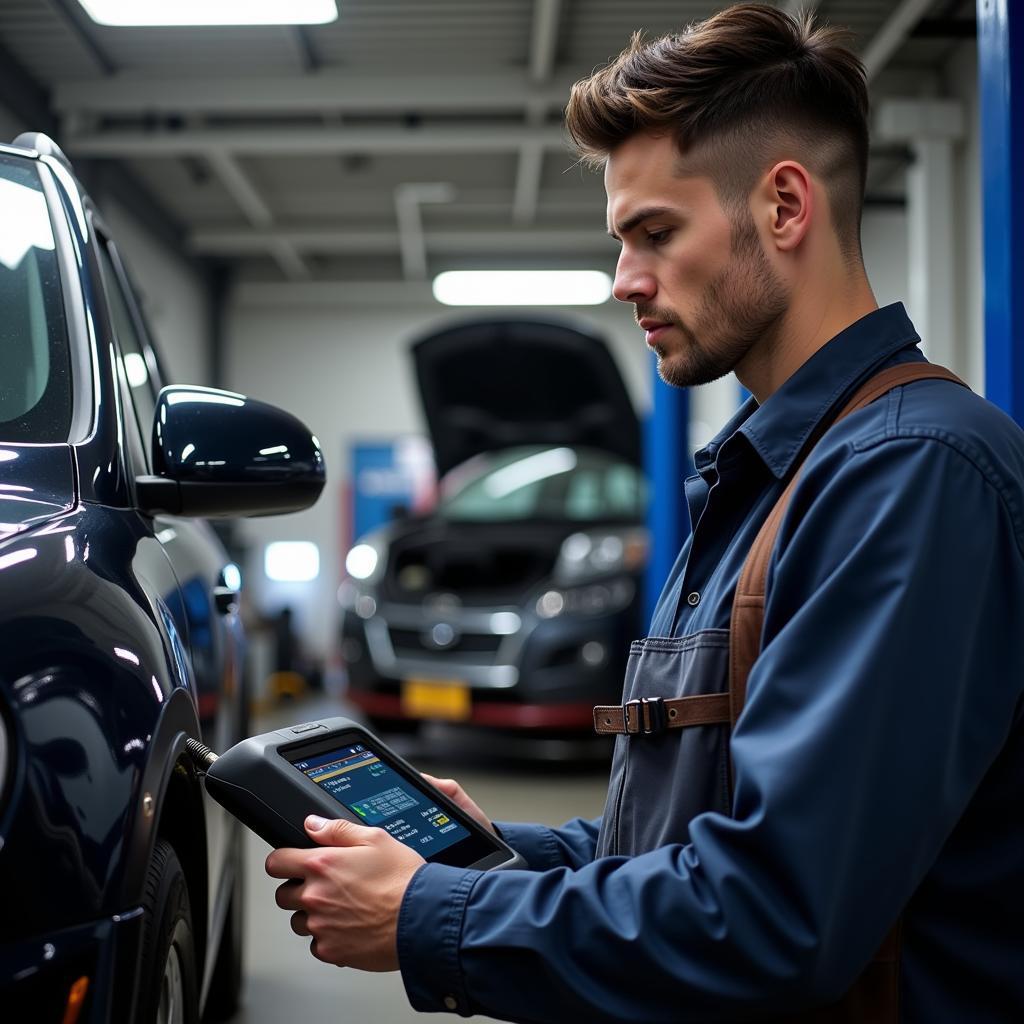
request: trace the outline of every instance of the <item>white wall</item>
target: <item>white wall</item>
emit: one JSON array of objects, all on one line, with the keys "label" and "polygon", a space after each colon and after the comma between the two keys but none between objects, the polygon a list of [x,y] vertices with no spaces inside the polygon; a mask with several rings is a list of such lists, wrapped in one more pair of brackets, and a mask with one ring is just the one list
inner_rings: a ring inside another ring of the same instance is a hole
[{"label": "white wall", "polygon": [[862,242],[865,267],[869,282],[880,307],[898,301],[907,302],[908,278],[908,224],[905,210],[897,207],[867,207],[864,212],[862,224]]}]

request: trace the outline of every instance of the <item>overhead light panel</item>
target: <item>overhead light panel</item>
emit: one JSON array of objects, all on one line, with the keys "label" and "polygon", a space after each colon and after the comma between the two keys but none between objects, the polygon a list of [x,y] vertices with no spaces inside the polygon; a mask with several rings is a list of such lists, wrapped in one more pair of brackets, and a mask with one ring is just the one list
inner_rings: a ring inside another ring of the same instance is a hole
[{"label": "overhead light panel", "polygon": [[442,304],[460,306],[486,306],[555,305],[559,306],[596,305],[606,302],[611,293],[611,278],[603,272],[590,270],[574,271],[551,270],[547,271],[450,271],[439,274],[433,281],[433,295]]},{"label": "overhead light panel", "polygon": [[322,24],[334,21],[338,16],[336,0],[80,0],[81,5],[95,22],[109,26],[178,26]]}]

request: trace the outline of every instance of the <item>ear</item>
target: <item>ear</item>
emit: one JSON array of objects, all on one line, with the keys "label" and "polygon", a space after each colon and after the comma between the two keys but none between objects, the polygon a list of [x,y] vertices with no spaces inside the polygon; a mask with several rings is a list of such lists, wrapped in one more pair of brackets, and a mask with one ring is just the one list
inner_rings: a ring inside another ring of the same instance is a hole
[{"label": "ear", "polygon": [[814,213],[814,191],[810,174],[803,165],[794,161],[788,160],[777,163],[767,174],[763,182],[763,197],[767,207],[769,235],[779,251],[793,251],[797,249],[809,231]]}]

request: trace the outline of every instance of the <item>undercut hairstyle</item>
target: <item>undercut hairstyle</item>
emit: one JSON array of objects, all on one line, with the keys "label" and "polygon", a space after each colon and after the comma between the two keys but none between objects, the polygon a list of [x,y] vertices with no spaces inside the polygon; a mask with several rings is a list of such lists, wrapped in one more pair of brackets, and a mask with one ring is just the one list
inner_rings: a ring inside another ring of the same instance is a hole
[{"label": "undercut hairstyle", "polygon": [[860,227],[868,158],[868,99],[864,65],[850,47],[847,31],[816,24],[812,13],[795,17],[767,4],[739,3],[671,35],[648,41],[638,32],[617,59],[574,85],[566,111],[566,126],[583,162],[599,168],[618,145],[638,133],[674,134],[681,158],[680,173],[707,175],[712,180],[722,205],[733,218],[747,215],[749,196],[759,177],[781,159],[796,159],[821,181],[828,195],[832,224],[844,257],[860,261]]}]

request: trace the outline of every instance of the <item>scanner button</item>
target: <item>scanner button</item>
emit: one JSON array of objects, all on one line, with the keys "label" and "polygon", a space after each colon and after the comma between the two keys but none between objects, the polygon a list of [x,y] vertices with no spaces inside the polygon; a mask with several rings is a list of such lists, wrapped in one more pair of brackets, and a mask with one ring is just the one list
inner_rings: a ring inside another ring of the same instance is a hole
[{"label": "scanner button", "polygon": [[324,728],[320,723],[313,722],[315,723],[307,723],[292,728],[290,732],[297,734],[303,733]]}]

